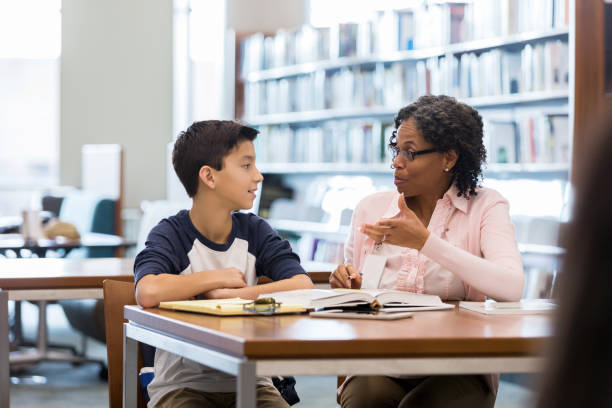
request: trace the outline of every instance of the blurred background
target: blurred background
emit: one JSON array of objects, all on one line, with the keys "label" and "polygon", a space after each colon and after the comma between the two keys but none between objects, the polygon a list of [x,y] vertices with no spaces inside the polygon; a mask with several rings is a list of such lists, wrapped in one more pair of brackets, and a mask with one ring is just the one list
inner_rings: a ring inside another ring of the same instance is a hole
[{"label": "blurred background", "polygon": [[[586,93],[590,64],[588,42],[588,33],[577,29],[591,24],[588,11],[598,1],[544,0],[481,0],[459,1],[423,0],[154,0],[0,0],[0,232],[15,232],[23,210],[44,210],[47,217],[71,222],[80,234],[103,231],[136,243],[123,254],[133,257],[142,246],[147,233],[161,218],[191,205],[170,164],[171,147],[178,133],[193,122],[208,119],[237,119],[261,131],[256,141],[257,163],[265,178],[252,211],[265,218],[290,242],[310,270],[330,270],[343,259],[343,248],[354,207],[362,197],[376,191],[393,189],[390,155],[386,147],[396,111],[424,94],[449,94],[477,108],[484,119],[488,158],[482,184],[496,188],[508,199],[528,277],[524,298],[553,297],[563,231],[571,215],[573,169],[587,139],[575,137],[574,127],[586,121],[590,100]],[[29,255],[5,250],[1,256],[8,258]],[[74,250],[69,256],[105,256]],[[112,205],[99,212],[103,200]]]}]

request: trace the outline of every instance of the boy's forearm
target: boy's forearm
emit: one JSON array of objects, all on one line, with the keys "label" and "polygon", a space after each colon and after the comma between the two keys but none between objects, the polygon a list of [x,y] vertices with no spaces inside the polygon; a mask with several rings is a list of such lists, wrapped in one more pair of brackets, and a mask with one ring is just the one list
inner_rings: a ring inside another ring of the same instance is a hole
[{"label": "boy's forearm", "polygon": [[303,289],[309,289],[313,288],[313,283],[309,276],[303,274],[299,274],[287,279],[276,281],[269,283],[243,287],[238,289],[228,289],[228,297],[239,297],[245,299],[257,299],[258,296],[262,294],[288,290]]},{"label": "boy's forearm", "polygon": [[197,295],[223,286],[222,282],[218,282],[213,279],[208,279],[203,272],[183,275],[162,274],[156,275],[148,275],[142,278],[138,283],[136,290],[136,299],[139,305],[143,307],[154,307],[163,301],[167,301],[184,300],[189,299]]}]

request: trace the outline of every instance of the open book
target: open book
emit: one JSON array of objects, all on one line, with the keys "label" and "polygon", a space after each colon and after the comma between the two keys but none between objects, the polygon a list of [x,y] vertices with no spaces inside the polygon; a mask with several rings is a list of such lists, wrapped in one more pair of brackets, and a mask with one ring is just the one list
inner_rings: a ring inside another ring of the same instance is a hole
[{"label": "open book", "polygon": [[[281,305],[268,313],[264,312],[258,312],[249,309],[248,305],[252,304],[253,300],[247,300],[239,298],[231,298],[229,299],[216,299],[196,300],[176,301],[160,302],[159,306],[160,308],[194,312],[224,316],[241,316],[265,314],[278,314],[299,313],[304,312],[307,310],[299,305],[287,303]],[[245,309],[245,304],[248,307]]]},{"label": "open book", "polygon": [[524,299],[519,302],[497,302],[492,300],[488,300],[484,302],[477,302],[461,301],[458,307],[483,314],[496,315],[523,314],[532,314],[549,313],[558,307],[548,299]]},{"label": "open book", "polygon": [[454,305],[443,303],[439,297],[434,295],[418,294],[403,291],[364,289],[357,290],[351,289],[304,289],[298,290],[284,291],[265,294],[264,297],[272,297],[278,302],[285,304],[300,305],[308,309],[334,308],[355,306],[366,304],[376,307],[392,308],[396,311],[417,311],[432,310],[453,309]]}]

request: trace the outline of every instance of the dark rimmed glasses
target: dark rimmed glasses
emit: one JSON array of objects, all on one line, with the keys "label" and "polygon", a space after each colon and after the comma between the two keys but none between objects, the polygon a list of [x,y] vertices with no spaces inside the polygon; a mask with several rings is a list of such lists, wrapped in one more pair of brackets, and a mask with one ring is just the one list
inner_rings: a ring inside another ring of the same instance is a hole
[{"label": "dark rimmed glasses", "polygon": [[393,161],[399,155],[404,161],[409,162],[413,162],[416,156],[421,155],[427,154],[440,151],[438,149],[432,148],[433,149],[428,149],[417,151],[410,151],[406,150],[392,149],[393,157]]}]

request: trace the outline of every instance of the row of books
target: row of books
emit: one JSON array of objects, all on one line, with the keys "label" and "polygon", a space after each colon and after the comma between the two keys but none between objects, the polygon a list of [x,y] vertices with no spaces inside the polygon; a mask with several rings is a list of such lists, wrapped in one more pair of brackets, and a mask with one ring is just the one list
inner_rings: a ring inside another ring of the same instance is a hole
[{"label": "row of books", "polygon": [[[462,98],[488,96],[539,91],[567,89],[569,84],[569,64],[568,43],[557,40],[525,45],[521,50],[494,49],[479,55],[472,53],[466,53],[458,57],[454,56],[442,57],[438,59],[432,58],[426,61],[426,68],[429,78],[427,91],[433,94],[447,94]],[[396,80],[401,79],[396,76]]]},{"label": "row of books", "polygon": [[344,262],[344,242],[332,241],[320,238],[314,238],[310,236],[302,237],[298,231],[290,233],[282,230],[279,233],[282,238],[287,240],[293,249],[300,257],[301,261],[312,261],[335,264],[340,264]]},{"label": "row of books", "polygon": [[526,115],[511,121],[500,121],[488,120],[484,121],[488,159],[488,163],[570,163],[569,115],[543,115]]},{"label": "row of books", "polygon": [[251,72],[278,67],[344,57],[363,57],[389,55],[397,51],[427,48],[485,38],[500,37],[526,32],[542,31],[568,26],[568,0],[472,0],[468,2],[459,1],[446,3],[423,2],[417,7],[399,10],[376,11],[368,21],[339,23],[331,27],[320,27],[304,26],[297,30],[279,29],[274,36],[267,36],[262,33],[255,34],[244,39],[241,44],[241,72],[244,77]]},{"label": "row of books", "polygon": [[569,59],[567,42],[556,40],[525,45],[517,50],[496,49],[478,54],[472,53],[430,58],[426,60],[374,64],[341,69],[334,71],[320,71],[300,76],[248,83],[245,86],[245,118],[261,115],[329,109],[349,109],[378,106],[396,108],[412,101],[422,94],[446,94],[461,98],[502,95],[528,92],[567,89],[569,81]]},{"label": "row of books", "polygon": [[312,247],[312,252],[310,260],[318,262],[323,262],[335,264],[340,264],[344,262],[344,244],[340,242],[332,242],[327,240],[321,239],[314,239]]},{"label": "row of books", "polygon": [[330,121],[319,127],[306,127],[292,128],[288,126],[263,126],[259,129],[261,134],[254,142],[259,163],[353,163],[357,164],[370,163],[391,163],[390,153],[387,147],[388,139],[393,129],[390,124],[383,128],[383,124],[378,121],[371,122],[363,121]]},{"label": "row of books", "polygon": [[[393,129],[392,124],[378,121],[330,121],[319,127],[306,127],[292,128],[288,126],[264,126],[260,128],[261,135],[255,141],[257,155],[259,163],[345,163],[368,164],[391,163],[392,157],[387,145]],[[488,154],[488,163],[568,163],[570,158],[570,140],[568,114],[527,114],[517,115],[517,119],[509,121],[503,120],[484,119],[484,139]]]}]

